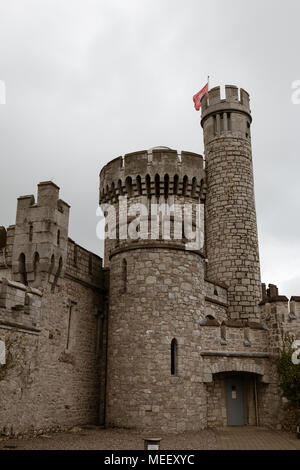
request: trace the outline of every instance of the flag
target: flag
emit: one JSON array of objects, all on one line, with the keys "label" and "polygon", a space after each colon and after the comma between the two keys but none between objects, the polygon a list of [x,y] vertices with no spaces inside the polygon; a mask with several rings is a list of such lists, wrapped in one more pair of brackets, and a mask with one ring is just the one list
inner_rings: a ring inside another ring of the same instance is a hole
[{"label": "flag", "polygon": [[193,99],[195,107],[196,110],[199,111],[201,107],[201,100],[203,96],[207,93],[208,93],[208,82],[202,89],[202,90],[197,93],[197,94],[193,96]]}]

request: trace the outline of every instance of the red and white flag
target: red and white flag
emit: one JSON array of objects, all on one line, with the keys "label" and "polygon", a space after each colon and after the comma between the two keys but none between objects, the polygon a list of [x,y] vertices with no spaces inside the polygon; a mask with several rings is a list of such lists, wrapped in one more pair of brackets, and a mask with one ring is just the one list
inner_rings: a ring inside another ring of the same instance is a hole
[{"label": "red and white flag", "polygon": [[197,93],[197,94],[193,96],[193,99],[195,107],[196,110],[199,111],[201,107],[201,100],[204,95],[208,93],[208,82],[203,88],[202,90]]}]

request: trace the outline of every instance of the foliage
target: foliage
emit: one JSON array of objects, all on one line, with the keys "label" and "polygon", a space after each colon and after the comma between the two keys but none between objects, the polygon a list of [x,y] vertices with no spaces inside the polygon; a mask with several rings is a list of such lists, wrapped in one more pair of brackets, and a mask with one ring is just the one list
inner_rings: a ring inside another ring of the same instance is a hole
[{"label": "foliage", "polygon": [[283,396],[289,400],[292,404],[296,405],[300,405],[300,364],[293,364],[292,360],[292,356],[295,350],[293,347],[293,343],[294,339],[289,333],[282,333],[282,338],[283,344],[279,361],[279,366],[280,386],[283,392]]}]

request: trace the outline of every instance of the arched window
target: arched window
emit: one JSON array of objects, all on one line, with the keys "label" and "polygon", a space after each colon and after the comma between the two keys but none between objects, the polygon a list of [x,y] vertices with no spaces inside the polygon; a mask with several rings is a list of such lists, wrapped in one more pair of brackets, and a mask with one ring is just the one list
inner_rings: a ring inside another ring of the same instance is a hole
[{"label": "arched window", "polygon": [[129,197],[133,196],[132,195],[132,179],[129,175],[126,179],[125,184],[127,195]]},{"label": "arched window", "polygon": [[185,193],[187,193],[188,181],[188,177],[185,175],[183,179],[182,195],[184,196],[188,195]]},{"label": "arched window", "polygon": [[126,293],[127,291],[127,260],[124,258],[122,261],[122,289],[123,293]]},{"label": "arched window", "polygon": [[137,176],[136,178],[136,182],[138,195],[140,195],[141,197],[142,193],[142,185],[141,176]]},{"label": "arched window", "polygon": [[171,343],[171,374],[172,376],[176,376],[177,374],[177,340],[175,339],[173,339]]},{"label": "arched window", "polygon": [[169,176],[167,173],[164,178],[164,196],[166,200],[168,198],[169,190]]},{"label": "arched window", "polygon": [[192,196],[193,198],[197,197],[197,180],[195,176],[192,181]]},{"label": "arched window", "polygon": [[149,174],[147,174],[146,177],[146,183],[147,197],[150,198],[151,198],[151,179]]},{"label": "arched window", "polygon": [[61,256],[59,260],[59,265],[56,273],[54,279],[51,290],[53,293],[55,290],[55,286],[56,288],[57,283],[62,271],[63,261]]},{"label": "arched window", "polygon": [[119,196],[123,196],[123,189],[122,182],[120,179],[118,182],[118,188]]},{"label": "arched window", "polygon": [[51,258],[51,260],[49,270],[48,272],[49,276],[49,281],[50,279],[50,278],[54,271],[55,263],[55,258],[54,253]]},{"label": "arched window", "polygon": [[174,177],[174,190],[173,188],[174,195],[177,195],[178,193],[178,189],[179,177],[180,176],[176,175]]},{"label": "arched window", "polygon": [[58,230],[57,233],[57,246],[61,245],[60,244],[60,230]]},{"label": "arched window", "polygon": [[29,242],[32,242],[33,238],[33,224],[30,224],[29,227]]},{"label": "arched window", "polygon": [[92,253],[89,254],[88,265],[88,269],[89,275],[92,275],[93,273],[93,257]]},{"label": "arched window", "polygon": [[21,278],[21,282],[25,285],[28,285],[27,280],[26,265],[26,261],[25,254],[23,253],[21,253],[19,257],[19,273]]},{"label": "arched window", "polygon": [[215,320],[214,316],[210,315],[206,315],[206,319],[209,320]]},{"label": "arched window", "polygon": [[155,193],[156,197],[159,197],[160,195],[160,177],[157,173],[155,176]]}]

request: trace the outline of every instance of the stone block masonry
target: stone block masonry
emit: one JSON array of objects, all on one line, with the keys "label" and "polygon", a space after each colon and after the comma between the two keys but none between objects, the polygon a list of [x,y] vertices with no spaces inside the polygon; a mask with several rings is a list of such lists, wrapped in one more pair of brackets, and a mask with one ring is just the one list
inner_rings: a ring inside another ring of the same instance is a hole
[{"label": "stone block masonry", "polygon": [[[244,407],[238,418],[243,415],[244,424],[278,427],[285,421],[284,400],[280,391],[277,363],[282,344],[281,332],[288,332],[300,340],[300,297],[294,296],[291,300],[279,294],[276,285],[261,286],[252,161],[250,100],[248,92],[226,85],[226,98],[221,100],[219,86],[202,98],[202,122],[206,163],[201,155],[159,147],[118,157],[105,165],[100,174],[99,202],[114,208],[116,216],[115,237],[105,239],[104,268],[100,257],[80,246],[69,237],[69,205],[60,199],[58,186],[50,181],[39,183],[37,196],[23,196],[18,199],[16,223],[8,228],[0,227],[0,435],[39,434],[86,424],[98,424],[114,427],[136,428],[144,433],[175,433],[200,430],[207,427],[226,426],[236,414],[235,401],[234,379],[239,383],[239,399]],[[199,208],[204,214],[204,245],[187,249],[187,238],[182,232],[181,214],[188,205],[190,213],[190,228],[195,229]],[[123,228],[127,232],[142,204],[150,211],[140,219],[149,223],[137,225],[136,237],[123,237]],[[170,237],[164,237],[164,225],[168,215],[170,224]],[[163,214],[157,217],[153,204],[159,205]],[[152,237],[152,221],[156,221],[156,236]],[[109,223],[115,218],[113,211],[106,216]],[[122,204],[122,197],[129,203],[125,210]]]},{"label": "stone block masonry", "polygon": [[204,135],[206,164],[207,188],[206,209],[206,246],[208,262],[207,267],[207,278],[213,282],[224,283],[228,288],[228,311],[231,318],[236,319],[259,318],[258,305],[261,299],[261,288],[257,228],[255,206],[250,127],[252,120],[249,104],[249,97],[242,89],[240,101],[238,97],[238,88],[226,86],[226,100],[221,100],[219,87],[210,91],[208,97],[203,98],[202,121]]}]

